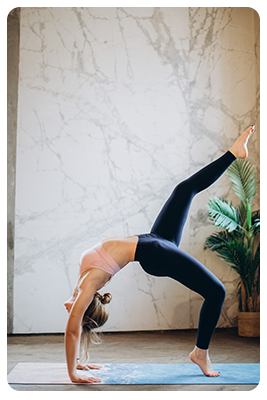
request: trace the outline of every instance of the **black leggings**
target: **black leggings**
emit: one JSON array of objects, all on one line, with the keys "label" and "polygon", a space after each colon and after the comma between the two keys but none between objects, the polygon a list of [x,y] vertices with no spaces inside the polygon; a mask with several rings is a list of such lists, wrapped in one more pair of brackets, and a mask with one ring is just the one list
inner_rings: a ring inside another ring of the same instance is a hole
[{"label": "black leggings", "polygon": [[178,248],[184,226],[192,200],[196,194],[207,188],[219,178],[231,164],[235,159],[234,155],[228,150],[224,155],[199,171],[186,180],[177,185],[156,219],[149,234],[138,235],[139,238],[135,256],[135,260],[139,262],[144,270],[149,274],[156,276],[161,276],[173,278],[192,290],[201,295],[205,299],[200,313],[196,346],[202,349],[208,349],[211,338],[219,318],[225,296],[225,289],[222,283],[205,267],[198,261]]}]

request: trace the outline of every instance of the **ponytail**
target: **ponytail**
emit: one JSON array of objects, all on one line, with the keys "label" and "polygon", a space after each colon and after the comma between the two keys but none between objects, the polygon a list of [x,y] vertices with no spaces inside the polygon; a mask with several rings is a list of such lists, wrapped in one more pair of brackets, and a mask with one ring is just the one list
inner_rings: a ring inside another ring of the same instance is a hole
[{"label": "ponytail", "polygon": [[109,315],[108,311],[105,306],[105,305],[110,303],[112,297],[110,293],[106,293],[102,296],[100,293],[96,292],[93,300],[86,311],[83,318],[82,325],[81,341],[82,351],[81,359],[85,362],[89,359],[89,344],[92,343],[97,344],[102,343],[99,335],[93,330],[104,325],[107,320]]}]

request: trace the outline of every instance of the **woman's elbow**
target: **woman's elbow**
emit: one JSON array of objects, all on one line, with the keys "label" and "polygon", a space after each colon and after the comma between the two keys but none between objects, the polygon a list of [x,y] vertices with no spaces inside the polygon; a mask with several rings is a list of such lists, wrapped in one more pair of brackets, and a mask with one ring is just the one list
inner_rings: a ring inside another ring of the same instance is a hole
[{"label": "woman's elbow", "polygon": [[66,327],[65,332],[65,338],[74,339],[80,338],[79,337],[80,333],[79,329],[71,329],[70,327]]}]

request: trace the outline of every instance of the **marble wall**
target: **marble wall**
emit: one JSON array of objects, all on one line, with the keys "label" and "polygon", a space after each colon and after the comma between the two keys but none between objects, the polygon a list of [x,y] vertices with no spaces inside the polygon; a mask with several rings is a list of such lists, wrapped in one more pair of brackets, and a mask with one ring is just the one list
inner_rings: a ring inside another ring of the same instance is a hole
[{"label": "marble wall", "polygon": [[20,25],[20,13],[18,8],[14,8],[9,14],[7,20],[7,333],[13,333],[13,296],[14,274],[14,249],[15,201],[16,153],[17,124],[18,92],[19,37]]},{"label": "marble wall", "polygon": [[[21,8],[16,197],[14,308],[14,333],[47,332],[63,332],[67,318],[63,303],[70,295],[77,278],[80,253],[105,237],[131,235],[148,231],[164,201],[178,182],[223,153],[250,123],[257,123],[257,131],[250,143],[250,159],[259,166],[259,53],[259,16],[250,8]],[[196,328],[202,298],[169,278],[156,278],[145,274],[138,263],[131,263],[115,277],[106,289],[112,293],[113,299],[109,306],[110,318],[103,330],[111,331]],[[222,280],[228,291],[219,326],[228,327],[236,324],[237,303],[235,295],[237,276],[213,254],[203,251],[204,240],[214,229],[207,217],[206,204],[210,196],[231,196],[228,180],[224,177],[207,191],[195,197],[180,247],[196,257]]]}]

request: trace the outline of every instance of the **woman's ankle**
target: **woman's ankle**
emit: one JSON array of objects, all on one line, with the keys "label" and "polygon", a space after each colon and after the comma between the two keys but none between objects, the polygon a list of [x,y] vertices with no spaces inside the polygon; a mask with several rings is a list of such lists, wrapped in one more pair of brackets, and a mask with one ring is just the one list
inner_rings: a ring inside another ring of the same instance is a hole
[{"label": "woman's ankle", "polygon": [[208,349],[202,349],[196,346],[195,347],[194,352],[197,357],[197,358],[202,359],[206,358],[207,356],[208,358]]}]

